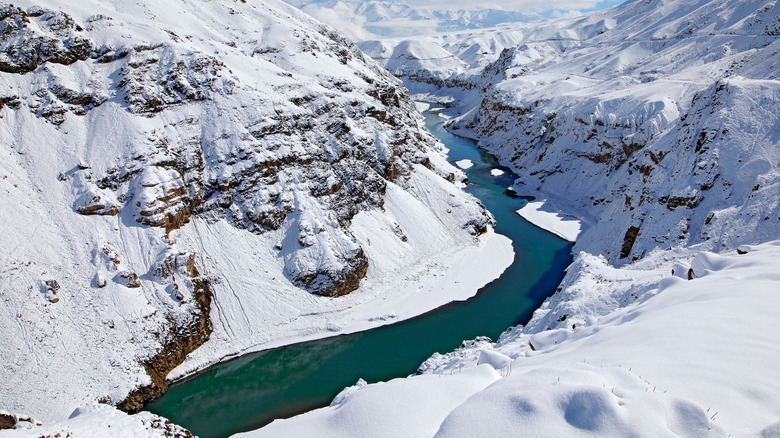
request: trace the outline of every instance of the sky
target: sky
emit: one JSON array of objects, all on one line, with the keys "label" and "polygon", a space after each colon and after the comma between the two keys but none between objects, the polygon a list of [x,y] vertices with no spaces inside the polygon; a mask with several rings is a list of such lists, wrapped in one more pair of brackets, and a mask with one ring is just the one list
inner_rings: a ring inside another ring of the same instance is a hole
[{"label": "sky", "polygon": [[[491,27],[502,22],[517,21],[526,21],[540,16],[553,18],[608,8],[623,2],[625,0],[491,0],[476,2],[472,0],[284,0],[288,3],[301,9],[310,15],[340,30],[355,41],[396,37],[403,37],[453,31],[460,25],[466,26],[459,30],[468,28]],[[402,12],[402,5],[416,10],[451,11],[463,10],[468,11],[491,9],[512,12],[500,17],[503,13],[491,15],[487,22],[480,22],[472,17],[462,21],[445,23],[429,19],[420,19],[420,14],[409,14]],[[364,6],[369,3],[380,3],[393,6],[389,12],[387,8],[382,8],[386,11],[377,15],[375,10],[366,11]],[[523,19],[511,14],[517,12],[529,15]]]}]

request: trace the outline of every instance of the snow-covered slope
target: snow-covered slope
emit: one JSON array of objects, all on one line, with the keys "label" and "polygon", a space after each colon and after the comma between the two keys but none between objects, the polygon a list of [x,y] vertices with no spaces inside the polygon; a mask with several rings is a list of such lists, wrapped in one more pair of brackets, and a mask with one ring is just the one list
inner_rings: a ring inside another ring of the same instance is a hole
[{"label": "snow-covered slope", "polygon": [[485,67],[497,60],[504,49],[516,46],[526,38],[527,32],[515,25],[507,25],[498,28],[438,34],[430,36],[365,40],[358,43],[362,51],[374,59],[396,76],[400,78],[411,91],[418,94],[431,93],[431,97],[452,101],[455,95],[461,95],[463,90],[471,90],[480,86],[480,76]]},{"label": "snow-covered slope", "polygon": [[[593,294],[578,298],[580,304],[603,306],[609,313],[591,324],[572,323],[570,318],[552,330],[545,330],[546,311],[537,312],[529,326],[508,331],[494,345],[485,340],[466,344],[451,354],[434,356],[425,365],[425,374],[383,383],[346,388],[329,406],[288,420],[280,420],[241,437],[301,437],[315,435],[324,437],[399,436],[469,437],[476,436],[594,436],[775,437],[780,431],[780,403],[777,398],[780,387],[776,365],[780,359],[774,329],[780,309],[780,280],[776,268],[780,262],[780,240],[723,255],[706,252],[681,256],[675,261],[653,256],[656,266],[635,266],[632,270],[609,268],[603,260],[577,272]],[[623,289],[626,295],[611,297],[603,291]],[[611,304],[604,300],[619,297]],[[683,260],[691,261],[683,270]]]},{"label": "snow-covered slope", "polygon": [[[397,319],[409,317],[456,298],[463,299],[494,278],[512,261],[509,241],[490,232],[492,218],[478,202],[455,187],[464,174],[445,161],[442,147],[423,126],[413,103],[401,84],[340,35],[278,0],[227,2],[184,0],[129,1],[109,0],[25,0],[0,6],[0,145],[1,238],[0,243],[0,381],[0,408],[47,420],[66,417],[75,407],[103,400],[131,410],[166,387],[165,376],[193,350],[201,346],[176,373],[177,377],[231,355],[305,338],[320,337],[387,323],[389,318],[373,318],[396,311]],[[461,288],[441,280],[439,274],[453,271],[468,278]],[[486,259],[485,267],[467,263],[474,258]]]},{"label": "snow-covered slope", "polygon": [[[604,256],[614,264],[645,257],[651,250],[699,244],[711,250],[732,249],[741,244],[762,242],[780,235],[778,109],[777,51],[780,46],[776,28],[780,14],[773,2],[735,1],[685,2],[632,2],[573,24],[576,29],[598,28],[551,55],[528,56],[527,52],[546,53],[543,49],[516,48],[505,52],[491,69],[503,78],[488,91],[474,118],[462,121],[464,128],[474,127],[485,146],[522,171],[516,189],[520,193],[548,193],[594,221],[592,229],[584,234],[575,248]],[[548,51],[561,44],[544,45]]]},{"label": "snow-covered slope", "polygon": [[[505,48],[486,68],[454,71],[451,61],[410,62],[408,69],[394,68],[414,91],[461,97],[459,104],[464,115],[450,126],[458,132],[479,138],[481,145],[515,168],[521,176],[514,189],[521,195],[546,196],[576,213],[593,226],[580,238],[575,249],[603,255],[612,263],[620,264],[643,257],[652,250],[700,244],[711,250],[732,249],[741,244],[763,242],[780,234],[778,119],[778,41],[780,13],[773,1],[634,1],[580,18],[514,26],[514,46]],[[366,52],[386,62],[379,53],[393,53],[393,60],[416,56],[408,42],[390,42],[390,49]],[[414,46],[426,46],[431,54],[445,47],[440,37],[414,41]],[[476,35],[484,42],[506,33]],[[495,52],[483,56],[492,61]]]},{"label": "snow-covered slope", "polygon": [[502,23],[525,22],[542,18],[537,14],[498,9],[456,10],[439,10],[415,6],[395,1],[379,1],[331,0],[327,1],[285,0],[286,2],[299,8],[308,14],[327,24],[344,30],[347,36],[355,40],[362,40],[378,38],[399,37],[493,27]]},{"label": "snow-covered slope", "polygon": [[46,424],[33,424],[29,422],[22,422],[17,424],[14,430],[0,432],[3,437],[27,437],[31,438],[50,437],[99,438],[103,437],[124,438],[193,438],[192,433],[172,423],[166,419],[144,411],[134,415],[129,415],[105,404],[94,404],[76,409],[68,419]]}]

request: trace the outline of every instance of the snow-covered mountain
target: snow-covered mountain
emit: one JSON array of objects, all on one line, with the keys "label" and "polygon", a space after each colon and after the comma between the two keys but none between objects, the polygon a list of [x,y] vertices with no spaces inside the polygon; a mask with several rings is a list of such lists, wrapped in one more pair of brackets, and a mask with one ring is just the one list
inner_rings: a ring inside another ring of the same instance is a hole
[{"label": "snow-covered mountain", "polygon": [[[580,18],[517,26],[513,30],[460,36],[465,43],[455,44],[453,37],[393,41],[382,49],[365,42],[364,49],[399,75],[413,92],[459,97],[463,114],[450,128],[479,139],[482,146],[516,168],[521,176],[514,187],[518,193],[548,198],[580,215],[591,226],[574,249],[604,255],[611,263],[622,264],[641,258],[652,251],[699,244],[713,251],[762,242],[780,235],[780,219],[777,127],[778,69],[778,13],[774,1],[694,1],[634,1]],[[478,39],[485,48],[511,35],[512,45],[498,50],[484,50],[482,60],[465,59],[463,49]]]},{"label": "snow-covered mountain", "polygon": [[[126,1],[112,0],[25,0],[0,6],[0,141],[4,158],[0,164],[2,238],[0,242],[0,364],[0,408],[46,421],[66,417],[76,407],[102,400],[133,411],[166,388],[166,375],[196,349],[174,375],[180,376],[221,359],[255,349],[387,324],[388,304],[399,320],[473,293],[498,275],[513,259],[509,240],[489,232],[493,219],[481,204],[458,188],[465,174],[446,163],[442,147],[423,126],[417,109],[400,83],[339,34],[278,0],[219,2],[187,0]],[[419,285],[437,281],[445,292],[436,294]],[[442,283],[441,272],[467,277]]]},{"label": "snow-covered mountain", "polygon": [[377,61],[397,77],[401,78],[411,91],[419,94],[431,92],[429,98],[437,96],[445,101],[452,101],[455,95],[462,100],[464,90],[469,90],[484,85],[479,79],[485,67],[496,61],[504,49],[518,46],[528,37],[525,29],[510,25],[506,25],[488,30],[478,30],[409,38],[389,38],[365,40],[357,43],[363,52]]},{"label": "snow-covered mountain", "polygon": [[532,21],[542,19],[538,14],[496,9],[460,10],[438,10],[414,6],[399,2],[381,1],[332,0],[328,1],[284,0],[321,21],[344,31],[347,36],[355,40],[363,40],[379,38],[400,37],[494,27],[501,24]]}]

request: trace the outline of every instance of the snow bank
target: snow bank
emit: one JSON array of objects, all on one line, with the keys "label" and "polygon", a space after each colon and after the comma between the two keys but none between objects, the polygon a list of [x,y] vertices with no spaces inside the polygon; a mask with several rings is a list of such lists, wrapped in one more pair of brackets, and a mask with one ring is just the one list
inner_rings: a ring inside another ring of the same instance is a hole
[{"label": "snow bank", "polygon": [[[402,436],[450,437],[523,435],[532,436],[775,436],[780,424],[780,384],[776,371],[780,355],[772,328],[780,311],[780,278],[775,271],[780,262],[780,241],[749,247],[747,254],[719,256],[705,252],[694,255],[689,265],[700,268],[693,280],[684,280],[671,275],[671,266],[680,263],[657,254],[659,264],[647,274],[662,278],[653,282],[654,288],[634,291],[642,297],[622,307],[616,303],[613,310],[591,324],[529,333],[517,328],[506,333],[496,344],[481,344],[473,356],[480,358],[482,365],[454,354],[447,365],[423,381],[419,376],[355,388],[346,402],[277,422],[246,436],[310,436],[312,430],[319,436],[390,436],[381,430],[398,421],[404,429]],[[486,383],[483,370],[496,363],[496,380],[461,403],[458,397],[446,404],[454,382],[472,389]],[[434,399],[448,408],[457,404],[442,420],[441,412],[426,416]],[[601,281],[609,286],[609,273]],[[515,358],[508,364],[503,358]]]},{"label": "snow bank", "polygon": [[431,106],[431,104],[426,102],[423,102],[415,101],[415,104],[418,111],[422,113],[423,112],[428,110]]},{"label": "snow bank", "polygon": [[358,385],[347,388],[338,395],[331,406],[306,413],[289,420],[277,420],[262,429],[233,436],[247,438],[274,437],[325,437],[396,437],[431,436],[436,433],[439,424],[456,407],[500,378],[499,374],[489,365],[483,365],[456,375],[424,375],[369,385]]},{"label": "snow bank", "polygon": [[102,404],[95,404],[74,410],[69,419],[40,426],[26,426],[21,429],[1,431],[3,437],[36,438],[44,436],[51,437],[65,437],[94,438],[105,437],[128,438],[158,438],[169,437],[182,438],[193,437],[189,432],[165,419],[147,412],[143,412],[133,415],[128,415],[110,406]]},{"label": "snow bank", "polygon": [[550,211],[544,208],[549,205],[544,201],[537,201],[528,203],[520,209],[515,212],[531,223],[564,239],[573,242],[575,242],[581,231],[581,222],[570,216],[565,216],[555,211]]},{"label": "snow bank", "polygon": [[466,170],[474,166],[474,163],[469,159],[461,159],[463,160],[456,161],[455,164],[460,168],[464,170]]}]

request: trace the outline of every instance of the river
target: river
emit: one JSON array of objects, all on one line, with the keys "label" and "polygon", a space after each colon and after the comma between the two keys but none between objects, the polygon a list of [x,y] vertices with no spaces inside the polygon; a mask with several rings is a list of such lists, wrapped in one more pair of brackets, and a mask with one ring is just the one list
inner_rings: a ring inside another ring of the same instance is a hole
[{"label": "river", "polygon": [[[413,319],[364,332],[302,343],[248,355],[216,365],[197,375],[171,386],[167,393],[147,406],[146,410],[161,415],[186,428],[202,438],[217,438],[261,427],[277,418],[284,418],[327,405],[339,391],[362,378],[370,383],[414,374],[418,366],[435,352],[445,353],[458,347],[465,340],[487,335],[495,340],[506,328],[529,320],[533,312],[558,286],[571,259],[572,244],[527,222],[514,212],[528,200],[507,196],[505,190],[517,177],[508,169],[499,165],[495,157],[476,148],[476,142],[450,133],[443,128],[443,120],[435,107],[425,113],[428,128],[450,149],[449,162],[470,159],[475,165],[467,170],[469,185],[466,190],[481,200],[497,219],[497,233],[508,236],[513,242],[515,261],[500,278],[481,289],[475,297],[464,302],[455,302]],[[506,172],[499,177],[491,176],[491,169],[500,169]]]}]

